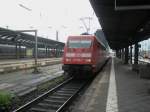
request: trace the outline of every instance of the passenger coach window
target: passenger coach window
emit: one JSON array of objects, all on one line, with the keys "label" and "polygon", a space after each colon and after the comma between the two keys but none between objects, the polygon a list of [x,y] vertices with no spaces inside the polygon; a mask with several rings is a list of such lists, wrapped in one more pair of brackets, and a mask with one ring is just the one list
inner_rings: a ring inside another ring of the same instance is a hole
[{"label": "passenger coach window", "polygon": [[70,40],[68,43],[68,47],[71,48],[90,48],[91,46],[91,42],[92,44],[91,40],[80,40],[82,41],[74,40]]}]

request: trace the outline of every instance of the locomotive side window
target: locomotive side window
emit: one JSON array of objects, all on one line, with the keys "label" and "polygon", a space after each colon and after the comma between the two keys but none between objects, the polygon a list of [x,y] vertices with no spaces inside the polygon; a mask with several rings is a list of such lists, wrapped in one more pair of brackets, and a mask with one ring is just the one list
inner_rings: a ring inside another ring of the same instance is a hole
[{"label": "locomotive side window", "polygon": [[69,48],[90,48],[92,43],[92,41],[90,40],[69,40],[68,45]]}]

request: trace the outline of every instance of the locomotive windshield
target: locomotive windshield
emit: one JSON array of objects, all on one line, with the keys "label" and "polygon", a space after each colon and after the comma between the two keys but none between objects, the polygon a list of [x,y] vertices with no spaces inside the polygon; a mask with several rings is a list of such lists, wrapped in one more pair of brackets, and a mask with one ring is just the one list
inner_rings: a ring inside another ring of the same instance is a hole
[{"label": "locomotive windshield", "polygon": [[90,48],[92,41],[90,40],[69,40],[68,45],[69,48]]}]

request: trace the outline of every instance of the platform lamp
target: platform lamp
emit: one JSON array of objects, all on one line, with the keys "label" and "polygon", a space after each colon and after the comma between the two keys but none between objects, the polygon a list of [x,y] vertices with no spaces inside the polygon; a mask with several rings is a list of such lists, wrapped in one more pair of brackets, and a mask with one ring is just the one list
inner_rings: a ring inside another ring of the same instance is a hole
[{"label": "platform lamp", "polygon": [[33,73],[35,74],[40,73],[39,69],[38,68],[38,64],[37,62],[38,58],[38,54],[37,56],[38,52],[38,47],[37,49],[38,45],[37,47],[38,40],[37,33],[39,31],[35,30],[18,30],[15,32],[19,33],[28,32],[33,32],[35,35],[35,59],[34,57],[35,64]]}]

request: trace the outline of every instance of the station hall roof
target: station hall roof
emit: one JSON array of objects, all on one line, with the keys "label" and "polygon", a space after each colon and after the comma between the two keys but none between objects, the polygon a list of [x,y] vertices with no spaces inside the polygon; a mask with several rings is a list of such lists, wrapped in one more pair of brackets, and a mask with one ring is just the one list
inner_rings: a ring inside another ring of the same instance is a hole
[{"label": "station hall roof", "polygon": [[[137,42],[144,40],[149,38],[150,32],[150,10],[145,8],[146,9],[136,9],[136,7],[131,10],[130,9],[124,10],[115,10],[115,1],[118,1],[120,5],[121,4],[125,4],[124,3],[128,5],[128,4],[130,5],[134,4],[136,6],[140,4],[144,4],[145,0],[94,0],[90,0],[90,2],[102,27],[102,29],[104,32],[107,40],[109,44],[110,48],[115,49],[120,49],[136,43]],[[138,1],[141,3],[136,2],[134,1]],[[132,3],[130,2],[132,1]]]},{"label": "station hall roof", "polygon": [[[22,33],[15,31],[3,28],[0,28],[0,44],[8,44],[12,45],[19,44],[23,46],[32,47],[36,46],[35,45],[35,36],[30,34],[24,33]],[[57,46],[57,48],[60,47],[58,48],[63,48],[65,44],[64,43],[49,39],[48,39],[41,37],[38,36],[38,47],[45,48],[43,47],[47,47],[52,48]]]}]

